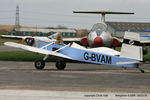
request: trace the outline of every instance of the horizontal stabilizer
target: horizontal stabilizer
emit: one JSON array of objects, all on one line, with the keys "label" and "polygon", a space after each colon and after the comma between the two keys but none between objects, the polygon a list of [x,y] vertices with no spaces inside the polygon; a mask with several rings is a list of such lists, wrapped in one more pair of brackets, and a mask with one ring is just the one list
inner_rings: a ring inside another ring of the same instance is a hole
[{"label": "horizontal stabilizer", "polygon": [[118,12],[106,11],[73,11],[73,13],[83,13],[96,14],[135,14],[132,12]]},{"label": "horizontal stabilizer", "polygon": [[73,13],[77,13],[90,14],[102,14],[101,21],[101,22],[105,22],[105,15],[108,14],[135,14],[132,12],[119,12],[105,11],[73,11]]}]

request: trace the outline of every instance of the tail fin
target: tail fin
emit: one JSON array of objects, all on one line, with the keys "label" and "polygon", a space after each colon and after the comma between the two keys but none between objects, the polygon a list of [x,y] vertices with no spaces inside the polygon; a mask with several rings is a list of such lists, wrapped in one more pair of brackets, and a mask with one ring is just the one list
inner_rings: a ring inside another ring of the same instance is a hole
[{"label": "tail fin", "polygon": [[143,59],[142,47],[140,45],[140,35],[136,33],[132,32],[125,32],[123,44],[122,45],[120,57],[123,57],[137,60],[142,61]]},{"label": "tail fin", "polygon": [[56,39],[57,35],[61,33],[57,32],[49,36],[47,37],[51,39]]}]

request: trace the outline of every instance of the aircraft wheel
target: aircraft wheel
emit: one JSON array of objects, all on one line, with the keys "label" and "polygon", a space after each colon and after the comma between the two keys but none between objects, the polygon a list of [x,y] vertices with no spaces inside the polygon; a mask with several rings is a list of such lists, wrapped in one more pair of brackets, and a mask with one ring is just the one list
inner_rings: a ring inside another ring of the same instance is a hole
[{"label": "aircraft wheel", "polygon": [[56,68],[59,70],[64,70],[66,66],[66,62],[63,60],[57,60],[56,63]]},{"label": "aircraft wheel", "polygon": [[45,67],[45,61],[42,59],[39,59],[35,60],[35,61],[34,65],[35,63],[35,68],[41,70]]},{"label": "aircraft wheel", "polygon": [[142,48],[143,50],[143,55],[146,55],[148,52],[148,48],[144,47]]}]

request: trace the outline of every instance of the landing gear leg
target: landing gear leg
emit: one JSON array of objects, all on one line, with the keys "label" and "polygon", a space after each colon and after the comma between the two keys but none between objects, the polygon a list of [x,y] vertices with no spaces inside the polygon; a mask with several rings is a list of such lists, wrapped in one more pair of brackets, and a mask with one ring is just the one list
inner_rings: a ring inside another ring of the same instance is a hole
[{"label": "landing gear leg", "polygon": [[140,73],[145,73],[145,71],[143,69],[139,68],[138,69],[142,72]]},{"label": "landing gear leg", "polygon": [[140,73],[145,73],[145,71],[139,67],[139,65],[143,66],[143,63],[140,64],[136,67],[142,72]]}]

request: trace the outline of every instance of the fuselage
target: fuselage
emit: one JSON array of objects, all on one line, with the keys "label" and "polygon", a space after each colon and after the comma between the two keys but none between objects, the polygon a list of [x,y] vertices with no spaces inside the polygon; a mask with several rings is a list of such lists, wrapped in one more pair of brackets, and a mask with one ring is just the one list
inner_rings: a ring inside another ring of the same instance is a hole
[{"label": "fuselage", "polygon": [[110,32],[108,31],[107,26],[105,23],[98,23],[94,25],[93,26],[90,33],[89,33],[87,38],[87,42],[90,48],[91,47],[98,47],[102,46],[111,47],[113,43],[113,38]]}]

